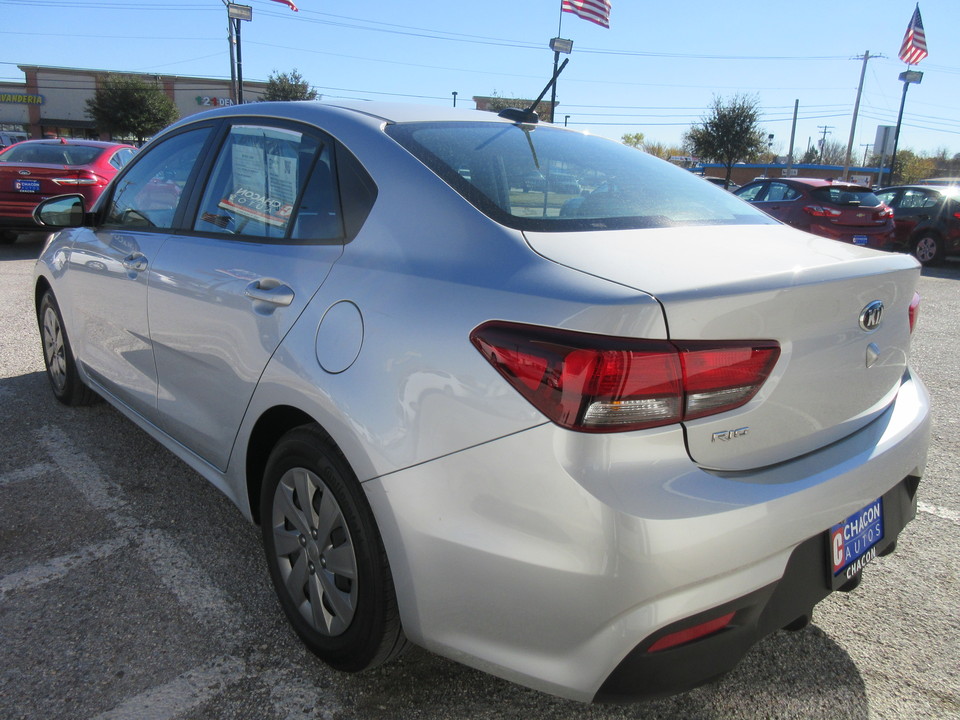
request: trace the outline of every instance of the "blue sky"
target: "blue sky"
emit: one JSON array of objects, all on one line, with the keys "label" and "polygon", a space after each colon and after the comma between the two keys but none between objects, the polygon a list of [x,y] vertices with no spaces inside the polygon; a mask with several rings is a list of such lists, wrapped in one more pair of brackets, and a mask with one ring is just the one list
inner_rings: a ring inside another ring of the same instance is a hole
[{"label": "blue sky", "polygon": [[[869,3],[806,0],[802,3],[648,2],[613,0],[609,31],[568,13],[559,13],[560,0],[485,0],[481,2],[353,0],[349,3],[322,0],[297,0],[299,13],[273,0],[239,0],[253,8],[253,21],[242,25],[243,74],[246,79],[265,81],[272,72],[296,69],[324,96],[451,105],[456,90],[458,106],[473,107],[472,95],[536,96],[550,76],[553,56],[546,44],[557,34],[574,41],[573,53],[558,85],[558,121],[568,114],[570,126],[619,139],[623,133],[642,132],[648,140],[678,144],[684,131],[704,116],[714,96],[750,95],[758,98],[764,130],[775,135],[773,149],[783,155],[788,150],[794,101],[800,100],[795,145],[799,153],[818,140],[827,125],[829,141],[847,144],[864,51],[881,56],[868,62],[853,154],[861,160],[879,125],[895,125],[903,87],[897,76],[906,68],[896,55],[916,2],[909,0],[879,0]],[[23,81],[17,63],[229,78],[226,9],[219,0],[0,0],[0,79]],[[920,3],[930,55],[915,68],[924,72],[923,83],[908,90],[900,148],[960,154],[960,1],[925,0]]]}]

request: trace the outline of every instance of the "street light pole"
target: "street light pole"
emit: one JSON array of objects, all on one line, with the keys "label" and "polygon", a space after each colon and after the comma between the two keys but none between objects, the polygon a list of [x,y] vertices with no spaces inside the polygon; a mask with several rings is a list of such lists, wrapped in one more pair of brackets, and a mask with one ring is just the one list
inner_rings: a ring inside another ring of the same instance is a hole
[{"label": "street light pole", "polygon": [[[230,31],[230,42],[232,98],[236,104],[243,104],[243,94],[241,36],[241,20],[246,21],[252,20],[252,10],[251,6],[241,5],[223,0],[228,12],[228,23]],[[236,57],[234,60],[234,44]]]},{"label": "street light pole", "polygon": [[922,81],[923,73],[919,71],[905,71],[898,76],[903,83],[902,97],[894,137],[894,141],[890,165],[890,180],[892,184],[895,179],[895,167],[898,144],[907,91],[910,84],[915,83],[919,84]]},{"label": "street light pole", "polygon": [[235,53],[234,22],[229,10],[229,4],[228,0],[223,0],[223,4],[228,10],[228,36],[230,63],[230,73],[231,79],[230,92],[230,96],[233,102],[237,102],[236,68]]},{"label": "street light pole", "polygon": [[550,40],[549,46],[554,51],[553,74],[554,79],[551,90],[550,115],[550,121],[552,124],[555,120],[556,92],[557,86],[556,79],[558,75],[558,69],[560,53],[570,54],[572,50],[573,41],[568,39],[563,39],[558,36]]}]

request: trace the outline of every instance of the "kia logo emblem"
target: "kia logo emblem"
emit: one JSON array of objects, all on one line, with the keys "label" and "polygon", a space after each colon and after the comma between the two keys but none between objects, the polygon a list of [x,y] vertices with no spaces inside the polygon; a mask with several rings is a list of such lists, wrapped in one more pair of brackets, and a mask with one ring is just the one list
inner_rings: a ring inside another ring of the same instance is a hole
[{"label": "kia logo emblem", "polygon": [[884,306],[882,301],[876,300],[864,307],[859,316],[859,323],[862,330],[866,332],[871,332],[876,330],[880,326],[882,318]]},{"label": "kia logo emblem", "polygon": [[27,170],[22,170],[18,171],[18,174],[23,176],[27,176],[31,174],[31,172]]}]

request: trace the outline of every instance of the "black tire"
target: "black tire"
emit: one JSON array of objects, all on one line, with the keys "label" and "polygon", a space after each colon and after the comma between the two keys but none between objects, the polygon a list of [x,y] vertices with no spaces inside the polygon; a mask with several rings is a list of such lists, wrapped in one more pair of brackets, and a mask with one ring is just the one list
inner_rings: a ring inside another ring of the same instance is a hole
[{"label": "black tire", "polygon": [[937,235],[930,232],[922,232],[914,238],[911,244],[911,252],[918,261],[923,265],[938,265],[943,261],[944,255],[943,246],[940,239]]},{"label": "black tire", "polygon": [[[272,451],[265,470],[260,502],[261,528],[267,562],[279,601],[289,621],[306,646],[326,663],[341,671],[356,672],[375,667],[396,657],[407,644],[402,631],[392,579],[384,548],[368,503],[358,481],[332,440],[315,425],[299,427],[283,436]],[[309,495],[308,506],[304,504],[303,495]]]},{"label": "black tire", "polygon": [[69,406],[78,406],[89,405],[99,400],[99,396],[82,382],[77,371],[76,364],[64,324],[61,311],[52,292],[48,289],[43,295],[37,309],[37,316],[41,339],[46,372],[54,395],[58,401]]}]

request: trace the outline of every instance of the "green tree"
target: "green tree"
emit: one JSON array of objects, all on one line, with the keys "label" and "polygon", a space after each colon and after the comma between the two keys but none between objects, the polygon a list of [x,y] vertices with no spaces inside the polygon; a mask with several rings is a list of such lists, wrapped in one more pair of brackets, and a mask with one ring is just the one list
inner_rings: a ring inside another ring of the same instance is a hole
[{"label": "green tree", "polygon": [[733,164],[757,156],[766,149],[766,137],[759,127],[760,112],[757,98],[740,95],[736,95],[727,101],[715,96],[709,113],[684,136],[684,144],[692,149],[693,154],[704,160],[711,160],[722,164],[726,167],[725,183],[729,184]]},{"label": "green tree", "polygon": [[846,146],[839,141],[826,140],[822,142],[822,146],[818,154],[818,163],[826,165],[843,165],[846,157]]},{"label": "green tree", "polygon": [[625,145],[639,149],[645,149],[645,145],[644,141],[645,137],[643,133],[626,133],[621,138],[621,142]]},{"label": "green tree", "polygon": [[683,148],[671,145],[666,145],[659,142],[645,142],[643,148],[647,153],[656,157],[667,160],[671,157],[688,154]]},{"label": "green tree", "polygon": [[86,101],[87,114],[94,120],[99,130],[119,138],[135,138],[140,143],[180,117],[175,104],[158,85],[152,85],[137,77],[129,76],[119,76],[112,78],[105,78],[99,83],[93,97]]},{"label": "green tree", "polygon": [[300,74],[297,69],[293,69],[290,74],[274,72],[269,76],[266,89],[263,95],[263,100],[270,101],[282,101],[313,100],[317,99],[318,94]]},{"label": "green tree", "polygon": [[[496,90],[488,97],[485,110],[496,113],[509,108],[527,109],[532,104],[532,99],[526,99],[505,97],[498,94]],[[534,110],[541,119],[552,121],[551,105],[549,101],[541,101]]]}]

